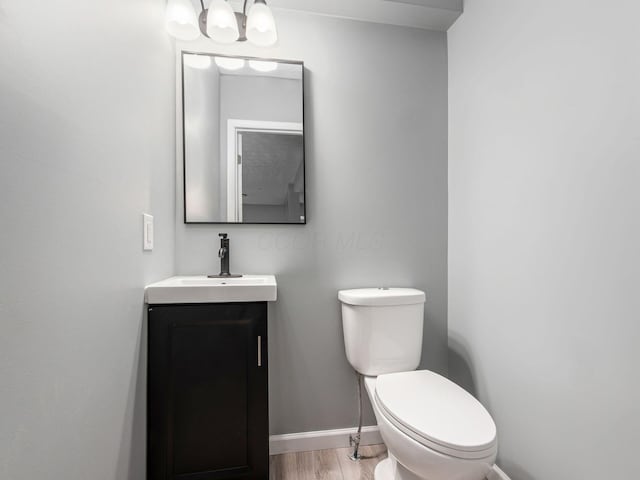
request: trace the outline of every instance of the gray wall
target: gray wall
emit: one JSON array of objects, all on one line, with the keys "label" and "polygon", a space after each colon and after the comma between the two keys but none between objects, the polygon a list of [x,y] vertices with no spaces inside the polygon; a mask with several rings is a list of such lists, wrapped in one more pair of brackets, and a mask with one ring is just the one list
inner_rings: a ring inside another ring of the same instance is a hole
[{"label": "gray wall", "polygon": [[[90,2],[60,0],[43,8],[42,2],[0,1],[0,192],[0,463],[0,478],[7,480],[59,479],[72,480],[139,480],[145,477],[145,374],[143,318],[143,285],[174,273],[174,202],[174,63],[171,44],[163,29],[164,1],[103,0]],[[156,250],[152,253],[142,253],[142,211],[155,214]]]},{"label": "gray wall", "polygon": [[[277,48],[259,49],[244,44],[218,48],[220,53],[303,60],[306,65],[307,192],[309,225],[303,226],[211,226],[183,225],[177,216],[177,272],[187,275],[218,271],[218,232],[227,231],[231,238],[231,267],[238,272],[275,273],[279,284],[279,298],[271,310],[270,337],[270,363],[271,427],[273,434],[346,427],[356,423],[355,379],[345,357],[337,289],[381,285],[415,286],[428,292],[423,367],[446,371],[446,294],[447,84],[446,39],[443,33],[288,13],[278,13],[280,42]],[[194,48],[212,48],[210,42],[203,42]],[[178,191],[178,212],[183,201]],[[366,422],[375,423],[369,411]],[[181,184],[178,167],[178,190]]]},{"label": "gray wall", "polygon": [[638,282],[640,233],[640,137],[637,129],[640,124],[640,38],[637,27],[640,5],[633,0],[549,2],[478,0],[468,2],[465,13],[449,32],[450,138],[449,320],[452,352],[451,375],[476,392],[496,419],[500,437],[500,461],[514,480],[571,480],[636,478],[640,428],[640,354],[637,346],[640,335]]}]

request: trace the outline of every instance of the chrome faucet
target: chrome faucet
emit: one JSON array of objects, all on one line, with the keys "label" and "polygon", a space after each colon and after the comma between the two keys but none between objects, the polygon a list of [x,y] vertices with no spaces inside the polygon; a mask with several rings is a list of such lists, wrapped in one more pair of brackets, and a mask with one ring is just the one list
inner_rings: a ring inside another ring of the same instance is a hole
[{"label": "chrome faucet", "polygon": [[242,275],[230,273],[230,241],[227,233],[219,233],[220,241],[220,247],[218,252],[218,256],[220,259],[221,264],[220,269],[220,273],[217,275],[209,275],[208,278],[230,278],[241,277]]}]

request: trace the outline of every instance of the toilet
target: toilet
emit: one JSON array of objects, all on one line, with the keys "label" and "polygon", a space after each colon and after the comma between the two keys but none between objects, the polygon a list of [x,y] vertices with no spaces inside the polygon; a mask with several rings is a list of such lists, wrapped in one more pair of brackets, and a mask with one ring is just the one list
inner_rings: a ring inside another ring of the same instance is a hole
[{"label": "toilet", "polygon": [[497,432],[493,419],[481,403],[459,386],[436,373],[426,370],[416,370],[421,359],[425,294],[419,290],[408,288],[369,288],[340,291],[338,296],[342,306],[342,316],[346,354],[349,362],[357,372],[364,376],[364,384],[373,408],[382,438],[388,449],[388,458],[380,462],[375,468],[375,480],[480,480],[498,478],[509,479],[494,464],[497,453]]}]

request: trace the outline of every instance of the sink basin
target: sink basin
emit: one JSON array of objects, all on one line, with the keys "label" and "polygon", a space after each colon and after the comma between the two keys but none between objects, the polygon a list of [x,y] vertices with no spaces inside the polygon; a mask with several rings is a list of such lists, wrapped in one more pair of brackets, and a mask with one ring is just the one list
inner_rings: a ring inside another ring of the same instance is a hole
[{"label": "sink basin", "polygon": [[208,278],[204,276],[177,276],[149,285],[145,289],[145,302],[149,304],[173,304],[243,302],[275,301],[277,297],[277,286],[275,277],[271,275],[245,275],[238,278]]},{"label": "sink basin", "polygon": [[271,279],[266,276],[251,276],[253,277],[244,276],[239,278],[219,278],[197,277],[174,277],[176,285],[185,286],[209,286],[232,285],[265,285]]}]

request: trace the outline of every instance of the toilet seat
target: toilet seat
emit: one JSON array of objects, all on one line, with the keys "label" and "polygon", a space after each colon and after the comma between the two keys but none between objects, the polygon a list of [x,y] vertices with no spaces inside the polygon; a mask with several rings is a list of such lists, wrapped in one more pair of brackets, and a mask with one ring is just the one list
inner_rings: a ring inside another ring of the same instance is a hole
[{"label": "toilet seat", "polygon": [[413,371],[387,374],[378,376],[375,383],[375,400],[385,418],[408,436],[423,445],[440,453],[463,459],[480,459],[494,455],[497,448],[496,427],[490,415],[480,402],[456,384],[433,372],[426,370]]}]

